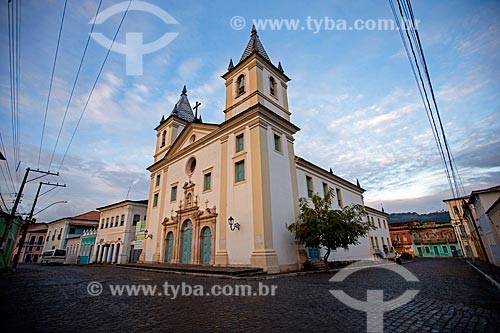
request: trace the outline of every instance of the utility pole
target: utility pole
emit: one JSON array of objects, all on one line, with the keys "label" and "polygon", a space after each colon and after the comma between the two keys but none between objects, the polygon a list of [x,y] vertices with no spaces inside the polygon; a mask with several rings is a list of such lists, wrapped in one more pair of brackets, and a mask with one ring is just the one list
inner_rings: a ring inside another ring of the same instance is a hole
[{"label": "utility pole", "polygon": [[58,184],[40,182],[37,190],[31,210],[28,217],[24,222],[22,229],[22,235],[19,242],[18,247],[17,254],[14,256],[12,268],[14,272],[17,267],[21,252],[24,245],[26,236],[29,228],[29,225],[34,224],[36,220],[33,219],[34,210],[39,196],[42,185],[58,186],[63,187],[67,186],[64,184]]},{"label": "utility pole", "polygon": [[0,243],[0,248],[2,257],[5,254],[3,253],[5,244],[4,244],[15,218],[16,211],[21,199],[25,185],[29,181],[27,181],[30,171],[41,173],[47,175],[54,175],[58,176],[60,173],[54,173],[43,171],[38,170],[34,170],[27,168],[21,184],[19,192],[17,194],[16,199],[12,208],[11,215],[6,224],[5,231],[1,238]]}]

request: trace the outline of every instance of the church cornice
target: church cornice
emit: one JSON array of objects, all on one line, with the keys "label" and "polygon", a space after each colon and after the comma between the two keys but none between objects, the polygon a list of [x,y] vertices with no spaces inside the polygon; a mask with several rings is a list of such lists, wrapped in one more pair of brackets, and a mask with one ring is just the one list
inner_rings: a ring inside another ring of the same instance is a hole
[{"label": "church cornice", "polygon": [[[287,82],[291,80],[287,75],[280,71],[278,67],[277,67],[268,60],[264,58],[264,57],[254,50],[246,59],[239,63],[220,77],[226,79],[231,76],[231,73],[237,72],[242,68],[249,66],[252,61],[259,61],[267,65],[266,69],[267,67],[274,74],[279,77],[285,82]],[[259,68],[263,69],[263,66],[259,66]]]},{"label": "church cornice", "polygon": [[[220,124],[217,129],[206,135],[184,149],[176,151],[175,148],[175,143],[163,158],[147,168],[148,171],[153,172],[159,168],[163,167],[167,164],[183,158],[204,146],[222,138],[235,130],[235,128],[248,124],[257,117],[256,121],[261,122],[267,126],[272,124],[273,126],[278,128],[288,135],[292,135],[301,129],[261,104],[257,104]],[[183,130],[186,131],[186,128],[196,124],[190,124]]]},{"label": "church cornice", "polygon": [[297,167],[300,167],[305,170],[309,170],[315,172],[323,177],[324,177],[347,187],[350,189],[355,191],[361,194],[365,192],[366,190],[356,185],[341,177],[329,172],[326,170],[318,166],[313,163],[295,155],[295,160]]}]

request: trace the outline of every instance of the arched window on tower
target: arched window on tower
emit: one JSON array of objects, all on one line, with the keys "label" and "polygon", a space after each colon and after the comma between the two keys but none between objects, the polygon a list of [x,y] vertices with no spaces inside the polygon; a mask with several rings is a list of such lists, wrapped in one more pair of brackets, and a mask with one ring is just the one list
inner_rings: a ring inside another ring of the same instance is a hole
[{"label": "arched window on tower", "polygon": [[165,129],[162,133],[161,143],[161,147],[165,146],[166,138],[166,131]]},{"label": "arched window on tower", "polygon": [[243,94],[245,91],[245,84],[244,79],[245,79],[243,74],[242,74],[238,77],[237,82],[237,90],[238,96]]},{"label": "arched window on tower", "polygon": [[274,96],[276,96],[276,82],[274,78],[273,77],[269,77],[270,94]]}]

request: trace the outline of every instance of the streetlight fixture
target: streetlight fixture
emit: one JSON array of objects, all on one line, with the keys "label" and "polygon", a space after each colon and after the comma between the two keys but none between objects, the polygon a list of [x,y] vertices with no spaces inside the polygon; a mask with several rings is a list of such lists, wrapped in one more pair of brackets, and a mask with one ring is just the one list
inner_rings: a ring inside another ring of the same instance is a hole
[{"label": "streetlight fixture", "polygon": [[240,224],[238,222],[234,222],[234,219],[231,215],[228,219],[228,221],[231,231],[240,230]]},{"label": "streetlight fixture", "polygon": [[42,212],[47,209],[56,204],[62,203],[66,203],[69,201],[59,201],[55,202],[42,209],[34,214],[32,215],[34,216]]},{"label": "streetlight fixture", "polygon": [[144,239],[149,239],[147,238],[151,239],[153,238],[153,234],[148,234],[148,230],[146,229],[144,232]]}]

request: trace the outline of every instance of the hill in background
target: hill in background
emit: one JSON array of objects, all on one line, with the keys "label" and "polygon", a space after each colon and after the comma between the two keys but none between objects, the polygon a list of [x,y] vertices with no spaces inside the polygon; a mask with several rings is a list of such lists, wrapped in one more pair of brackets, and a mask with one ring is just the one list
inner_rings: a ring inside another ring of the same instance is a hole
[{"label": "hill in background", "polygon": [[415,212],[399,213],[390,213],[388,219],[388,223],[405,222],[416,221],[423,222],[450,223],[450,216],[448,211],[436,211],[438,212],[433,212],[426,214],[419,214]]}]

